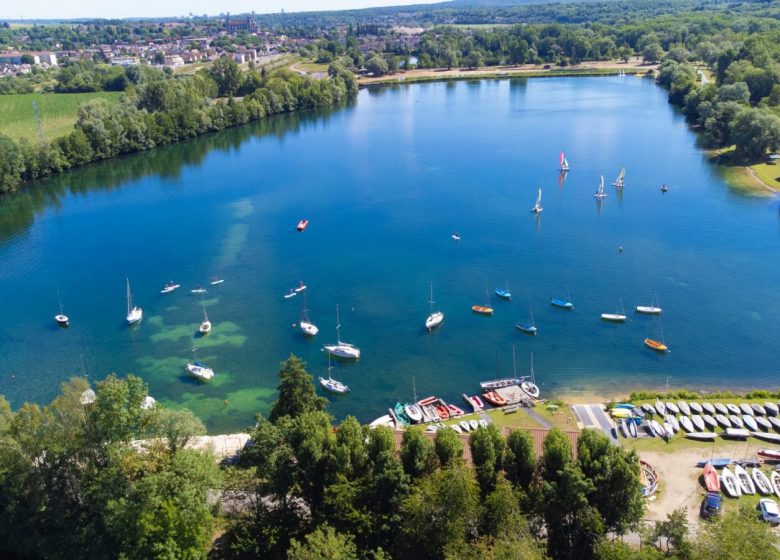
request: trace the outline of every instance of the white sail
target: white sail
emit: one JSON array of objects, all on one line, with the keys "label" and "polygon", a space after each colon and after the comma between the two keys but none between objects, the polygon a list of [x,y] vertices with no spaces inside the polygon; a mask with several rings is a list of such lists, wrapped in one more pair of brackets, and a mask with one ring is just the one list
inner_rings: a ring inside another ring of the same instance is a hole
[{"label": "white sail", "polygon": [[533,208],[532,207],[532,212],[537,213],[539,213],[543,211],[543,209],[541,205],[542,193],[541,187],[538,192],[538,196],[536,200],[536,202]]}]

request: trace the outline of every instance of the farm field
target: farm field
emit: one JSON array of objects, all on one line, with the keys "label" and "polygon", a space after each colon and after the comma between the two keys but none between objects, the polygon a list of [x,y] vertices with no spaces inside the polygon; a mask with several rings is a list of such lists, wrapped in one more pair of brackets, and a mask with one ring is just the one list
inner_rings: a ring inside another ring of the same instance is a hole
[{"label": "farm field", "polygon": [[79,105],[90,99],[98,97],[106,99],[113,103],[117,102],[121,93],[117,92],[92,92],[70,94],[38,93],[5,95],[0,97],[0,131],[15,140],[27,139],[31,141],[36,140],[38,135],[33,106],[33,102],[37,101],[44,133],[46,139],[51,140],[67,133],[75,123]]}]

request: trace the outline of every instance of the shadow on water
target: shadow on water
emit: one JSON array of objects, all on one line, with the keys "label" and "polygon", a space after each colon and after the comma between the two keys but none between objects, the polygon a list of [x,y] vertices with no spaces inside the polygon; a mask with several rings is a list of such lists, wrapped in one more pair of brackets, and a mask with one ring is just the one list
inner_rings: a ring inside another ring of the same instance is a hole
[{"label": "shadow on water", "polygon": [[238,149],[240,145],[249,139],[271,136],[281,139],[291,133],[298,133],[311,127],[326,124],[335,112],[352,104],[346,104],[339,107],[275,115],[259,121],[209,134],[193,139],[139,153],[122,156],[109,160],[98,162],[42,179],[29,182],[19,191],[0,197],[0,243],[26,231],[33,222],[35,216],[49,207],[60,207],[63,197],[88,194],[94,191],[112,191],[139,179],[152,176],[170,180],[178,178],[186,167],[201,165],[208,154],[215,151],[226,152]]}]

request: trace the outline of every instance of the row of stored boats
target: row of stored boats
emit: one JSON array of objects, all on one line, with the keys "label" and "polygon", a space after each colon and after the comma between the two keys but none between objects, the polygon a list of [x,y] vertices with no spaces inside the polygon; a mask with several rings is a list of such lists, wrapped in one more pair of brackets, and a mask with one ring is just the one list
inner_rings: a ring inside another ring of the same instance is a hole
[{"label": "row of stored boats", "polygon": [[706,488],[710,492],[718,492],[722,491],[727,495],[735,499],[743,495],[753,495],[757,493],[764,495],[775,495],[780,497],[780,473],[773,471],[768,476],[760,467],[754,466],[748,471],[746,467],[738,463],[733,464],[731,469],[727,466],[723,466],[720,475],[717,471],[717,465],[712,462],[707,462],[704,467],[703,477]]},{"label": "row of stored boats", "polygon": [[[704,403],[680,401],[674,402],[663,402],[659,400],[654,404],[646,402],[640,406],[627,403],[616,404],[611,410],[611,414],[618,422],[619,429],[624,437],[638,437],[637,427],[643,425],[649,435],[669,439],[677,433],[682,432],[686,438],[713,442],[718,436],[734,439],[746,439],[750,436],[780,444],[780,426],[780,403],[767,401],[763,404],[753,403]],[[713,431],[720,428],[724,430],[719,433]]]}]

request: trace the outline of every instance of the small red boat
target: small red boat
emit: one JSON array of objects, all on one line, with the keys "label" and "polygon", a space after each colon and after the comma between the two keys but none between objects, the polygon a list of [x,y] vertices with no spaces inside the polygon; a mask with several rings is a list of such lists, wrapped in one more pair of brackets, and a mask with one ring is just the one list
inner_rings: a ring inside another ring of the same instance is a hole
[{"label": "small red boat", "polygon": [[442,420],[447,420],[450,416],[450,414],[446,406],[440,404],[435,407],[435,409],[437,413]]},{"label": "small red boat", "polygon": [[495,391],[488,391],[483,394],[483,398],[495,406],[504,406],[506,403],[506,399],[505,399]]},{"label": "small red boat", "polygon": [[711,463],[707,463],[704,468],[703,476],[705,484],[707,490],[711,492],[720,492],[720,483],[719,476],[715,468]]},{"label": "small red boat", "polygon": [[757,451],[757,455],[765,459],[769,460],[780,461],[780,450],[766,449],[760,449]]},{"label": "small red boat", "polygon": [[298,222],[297,229],[297,231],[302,232],[308,227],[309,223],[308,219],[303,219]]},{"label": "small red boat", "polygon": [[476,412],[484,408],[484,404],[479,396],[470,396],[463,394],[464,399],[472,408]]}]

